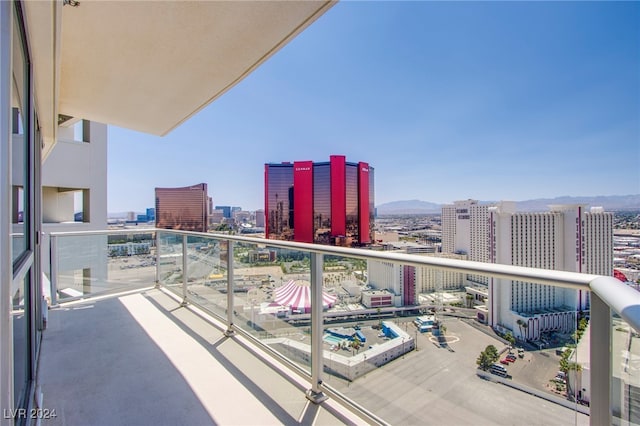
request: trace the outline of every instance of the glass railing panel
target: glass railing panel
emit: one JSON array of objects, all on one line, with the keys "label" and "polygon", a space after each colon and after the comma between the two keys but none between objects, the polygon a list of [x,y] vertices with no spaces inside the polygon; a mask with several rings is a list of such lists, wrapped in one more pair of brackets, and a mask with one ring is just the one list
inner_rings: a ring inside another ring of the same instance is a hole
[{"label": "glass railing panel", "polygon": [[[394,261],[352,258],[323,253],[321,282],[323,299],[322,346],[322,379],[325,384],[391,424],[473,424],[528,424],[533,419],[542,424],[587,424],[589,420],[589,299],[576,290],[439,269],[435,267],[407,265]],[[183,244],[186,250],[188,298],[227,322],[227,261],[233,263],[233,324],[306,371],[311,373],[311,314],[310,309],[311,255],[303,250],[286,249],[264,242],[233,241],[232,259],[227,258],[228,242],[219,236],[187,236],[173,233],[159,234],[160,281],[182,294]],[[578,300],[583,311],[573,310],[564,304]]]},{"label": "glass railing panel", "polygon": [[309,252],[271,247],[260,244],[234,243],[234,295],[237,326],[258,338],[266,345],[284,356],[305,371],[310,372],[310,257]]},{"label": "glass railing panel", "polygon": [[188,236],[187,241],[187,251],[188,285],[187,290],[189,299],[223,319],[226,319],[227,303],[227,242],[208,237]]},{"label": "glass railing panel", "polygon": [[611,399],[612,423],[618,425],[635,425],[640,424],[640,334],[615,313],[612,317],[612,332],[611,352],[612,356]]},{"label": "glass railing panel", "polygon": [[389,320],[396,318],[392,293],[386,292],[379,297],[367,281],[367,261],[362,259],[331,255],[325,255],[323,265],[323,339],[323,357],[325,381],[337,389],[346,390],[350,385],[373,370],[390,361],[390,357],[401,356],[403,343],[406,350],[413,346],[411,337]]},{"label": "glass railing panel", "polygon": [[155,237],[153,232],[145,233],[117,234],[58,235],[53,246],[56,251],[52,256],[52,262],[56,262],[54,270],[58,274],[51,280],[55,282],[57,299],[61,301],[109,292],[120,291],[154,285],[156,276]]},{"label": "glass railing panel", "polygon": [[[325,313],[324,381],[338,391],[391,424],[530,424],[532,419],[541,424],[588,424],[588,407],[578,404],[576,396],[583,383],[575,373],[583,370],[573,364],[581,361],[576,333],[577,313],[566,309],[542,309],[519,312],[503,308],[499,323],[493,328],[489,326],[491,305],[487,306],[489,287],[470,282],[463,276],[434,268],[420,268],[388,262],[368,261],[365,274],[360,274],[357,260],[325,256],[324,291],[337,296],[335,305]],[[503,300],[509,300],[509,290],[503,288]],[[512,286],[511,282],[496,282],[496,286]],[[526,290],[535,293],[533,286]]]},{"label": "glass railing panel", "polygon": [[182,296],[183,276],[183,235],[158,231],[157,245],[158,279],[161,284]]}]

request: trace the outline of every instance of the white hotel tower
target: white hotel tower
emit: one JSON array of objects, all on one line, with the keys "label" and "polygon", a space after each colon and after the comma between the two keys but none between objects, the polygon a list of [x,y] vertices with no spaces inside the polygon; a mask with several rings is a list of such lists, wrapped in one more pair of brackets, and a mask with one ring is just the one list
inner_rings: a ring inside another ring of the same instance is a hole
[{"label": "white hotel tower", "polygon": [[[468,260],[483,262],[489,262],[488,239],[488,209],[496,204],[478,204],[478,200],[462,200],[442,207],[442,253],[454,253],[467,255]],[[470,275],[465,278],[471,284],[481,284],[488,285],[488,279],[484,277],[475,275]],[[499,205],[515,210],[515,203],[509,202],[503,202]]]},{"label": "white hotel tower", "polygon": [[[589,212],[584,205],[553,205],[548,212],[516,213],[513,208],[504,204],[488,208],[489,262],[521,266],[606,275],[613,275],[613,213],[604,212],[601,208],[591,208]],[[492,327],[510,329],[516,336],[529,339],[538,339],[541,333],[547,331],[572,331],[575,327],[576,312],[590,309],[588,293],[574,290],[496,278],[489,280],[488,321]]]}]

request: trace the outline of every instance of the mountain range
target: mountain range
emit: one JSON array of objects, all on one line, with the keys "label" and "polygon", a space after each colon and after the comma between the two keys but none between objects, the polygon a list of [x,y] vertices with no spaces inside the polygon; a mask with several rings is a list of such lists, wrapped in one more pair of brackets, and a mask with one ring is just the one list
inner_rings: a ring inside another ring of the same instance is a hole
[{"label": "mountain range", "polygon": [[[516,203],[517,211],[547,211],[549,205],[556,204],[585,204],[591,206],[602,206],[606,211],[629,210],[640,210],[640,193],[635,195],[595,196],[562,196],[554,198],[546,198],[518,201]],[[441,209],[443,205],[426,201],[416,200],[403,200],[385,203],[377,206],[377,215],[384,215],[413,214],[426,214],[441,213]],[[479,201],[480,204],[490,204],[496,201]]]}]

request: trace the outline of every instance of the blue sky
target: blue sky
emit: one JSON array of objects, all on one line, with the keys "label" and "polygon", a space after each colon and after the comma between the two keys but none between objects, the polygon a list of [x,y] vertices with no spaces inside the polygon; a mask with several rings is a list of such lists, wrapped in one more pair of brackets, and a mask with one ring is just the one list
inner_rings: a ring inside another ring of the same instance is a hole
[{"label": "blue sky", "polygon": [[375,168],[376,205],[392,201],[414,199],[441,203],[470,198],[482,200],[521,200],[562,196],[626,195],[640,192],[640,2],[340,2],[233,89],[163,139],[115,127],[109,127],[108,211],[141,211],[154,205],[154,188],[206,183],[215,205],[241,206],[249,211],[264,207],[264,163],[301,160],[326,161],[332,153],[346,155],[348,161],[365,161]]}]

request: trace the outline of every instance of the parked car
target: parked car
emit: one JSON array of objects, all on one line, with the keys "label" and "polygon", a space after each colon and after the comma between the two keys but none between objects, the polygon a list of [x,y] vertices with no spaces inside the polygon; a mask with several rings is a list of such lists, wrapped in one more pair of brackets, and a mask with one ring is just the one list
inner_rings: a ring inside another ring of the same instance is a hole
[{"label": "parked car", "polygon": [[505,358],[504,358],[500,360],[500,363],[503,364],[508,365],[509,363],[509,361]]},{"label": "parked car", "polygon": [[515,362],[516,360],[516,356],[512,354],[510,354],[506,356],[505,359],[510,362]]}]

